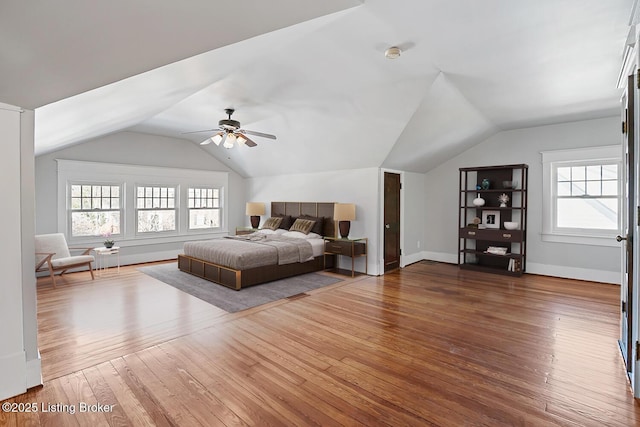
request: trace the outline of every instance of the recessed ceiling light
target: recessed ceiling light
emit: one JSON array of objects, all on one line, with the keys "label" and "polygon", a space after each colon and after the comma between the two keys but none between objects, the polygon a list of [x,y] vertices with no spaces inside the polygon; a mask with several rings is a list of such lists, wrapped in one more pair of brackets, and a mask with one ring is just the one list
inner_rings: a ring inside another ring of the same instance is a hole
[{"label": "recessed ceiling light", "polygon": [[389,48],[385,51],[385,57],[389,59],[394,59],[398,58],[401,54],[401,49],[397,47],[394,46]]}]

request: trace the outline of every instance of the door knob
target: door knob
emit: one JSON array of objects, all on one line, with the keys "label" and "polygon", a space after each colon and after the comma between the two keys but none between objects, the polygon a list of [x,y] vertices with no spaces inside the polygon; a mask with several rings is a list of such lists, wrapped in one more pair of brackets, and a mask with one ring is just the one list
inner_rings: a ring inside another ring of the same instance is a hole
[{"label": "door knob", "polygon": [[385,228],[388,229],[390,229],[390,224],[385,224]]},{"label": "door knob", "polygon": [[619,235],[616,238],[617,241],[620,242],[623,240],[627,240],[627,237],[623,237]]}]

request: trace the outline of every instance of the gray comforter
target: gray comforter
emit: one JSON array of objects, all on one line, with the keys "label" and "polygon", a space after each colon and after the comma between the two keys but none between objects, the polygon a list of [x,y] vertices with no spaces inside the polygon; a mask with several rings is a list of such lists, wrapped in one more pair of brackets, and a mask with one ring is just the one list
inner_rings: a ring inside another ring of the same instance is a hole
[{"label": "gray comforter", "polygon": [[303,239],[272,235],[251,234],[243,236],[231,236],[221,239],[215,239],[203,241],[185,242],[184,247],[184,254],[193,257],[238,270],[244,270],[267,265],[286,264],[308,261],[313,255],[311,244]]}]

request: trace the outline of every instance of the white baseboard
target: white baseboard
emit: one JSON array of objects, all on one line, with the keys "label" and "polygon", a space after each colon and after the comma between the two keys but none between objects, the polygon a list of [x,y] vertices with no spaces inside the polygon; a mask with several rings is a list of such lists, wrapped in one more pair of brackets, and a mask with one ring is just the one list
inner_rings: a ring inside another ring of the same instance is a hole
[{"label": "white baseboard", "polygon": [[423,259],[428,260],[446,263],[454,264],[458,264],[458,257],[454,254],[436,252],[426,251],[422,252]]},{"label": "white baseboard", "polygon": [[[178,254],[183,253],[182,249],[177,249],[171,250],[157,252],[143,253],[139,254],[127,255],[120,254],[120,262],[121,266],[124,265],[138,264],[147,262],[160,261],[172,259],[177,259]],[[113,259],[110,263],[111,266],[115,265]]]},{"label": "white baseboard", "polygon": [[26,363],[26,389],[38,386],[43,384],[41,365],[41,358],[39,350],[37,359],[28,360]]},{"label": "white baseboard", "polygon": [[[621,278],[620,272],[580,268],[527,262],[526,269],[526,273],[580,280],[599,282],[603,283],[620,284]],[[455,264],[458,262],[456,255],[445,253],[424,251],[419,254],[422,258],[416,260],[418,253],[411,256],[412,262],[416,262],[422,259]],[[404,264],[409,265],[410,261]]]},{"label": "white baseboard", "polygon": [[551,265],[527,262],[526,267],[526,272],[532,274],[536,274],[557,277],[566,278],[596,282],[616,284],[620,285],[621,279],[621,273],[617,272],[600,270],[571,267],[555,265]]},{"label": "white baseboard", "polygon": [[16,353],[11,354],[0,357],[0,401],[26,392],[27,387],[25,382],[26,374],[26,368],[25,355],[24,350]]},{"label": "white baseboard", "polygon": [[420,261],[424,259],[425,259],[423,254],[422,252],[418,252],[418,253],[407,255],[402,255],[401,258],[401,265],[399,265],[403,268],[406,267],[406,266]]}]

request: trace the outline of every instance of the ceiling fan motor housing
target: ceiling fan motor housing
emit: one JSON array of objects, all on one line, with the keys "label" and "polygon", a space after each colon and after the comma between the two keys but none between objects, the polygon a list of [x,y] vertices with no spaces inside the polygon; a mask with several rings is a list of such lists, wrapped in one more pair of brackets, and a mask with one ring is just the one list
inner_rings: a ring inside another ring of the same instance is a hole
[{"label": "ceiling fan motor housing", "polygon": [[229,119],[223,119],[218,122],[218,123],[220,127],[229,130],[236,130],[240,128],[240,122],[235,120]]}]

